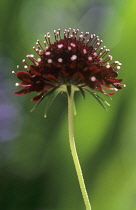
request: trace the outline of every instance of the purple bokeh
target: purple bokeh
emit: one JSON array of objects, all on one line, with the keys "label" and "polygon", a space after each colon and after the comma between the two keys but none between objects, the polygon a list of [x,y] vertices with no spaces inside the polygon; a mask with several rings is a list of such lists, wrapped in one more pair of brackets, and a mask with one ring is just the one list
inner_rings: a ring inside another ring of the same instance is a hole
[{"label": "purple bokeh", "polygon": [[0,141],[8,141],[13,139],[17,136],[19,135],[21,126],[21,117],[18,109],[16,104],[13,101],[14,94],[13,93],[13,88],[11,88],[13,84],[11,77],[11,71],[10,73],[11,67],[11,61],[7,58],[0,58]]}]

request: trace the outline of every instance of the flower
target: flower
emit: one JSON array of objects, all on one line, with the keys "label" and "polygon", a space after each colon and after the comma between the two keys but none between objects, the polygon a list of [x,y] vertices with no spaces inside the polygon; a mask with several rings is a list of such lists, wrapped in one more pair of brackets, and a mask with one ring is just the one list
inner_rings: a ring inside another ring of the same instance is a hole
[{"label": "flower", "polygon": [[36,59],[33,54],[25,56],[33,63],[29,65],[25,60],[21,61],[26,65],[24,67],[26,71],[22,70],[20,66],[16,66],[19,70],[16,74],[13,70],[13,72],[21,81],[20,83],[16,83],[16,87],[22,87],[14,94],[19,95],[26,94],[32,92],[39,92],[39,94],[33,97],[32,101],[36,102],[40,100],[50,91],[60,87],[62,85],[73,85],[79,88],[80,91],[86,90],[92,94],[99,99],[100,99],[93,91],[98,91],[107,95],[112,95],[118,90],[122,88],[123,84],[119,84],[123,80],[117,78],[121,63],[117,61],[112,62],[111,64],[112,56],[107,54],[111,51],[104,46],[100,47],[103,41],[99,39],[99,37],[94,34],[89,36],[89,32],[83,33],[82,31],[80,34],[78,28],[77,30],[69,28],[68,30],[64,30],[63,38],[61,35],[59,28],[58,31],[54,30],[54,35],[55,39],[54,43],[51,43],[50,32],[45,35],[44,47],[41,45],[39,40],[36,41],[37,48],[33,47],[33,48],[40,58]]}]

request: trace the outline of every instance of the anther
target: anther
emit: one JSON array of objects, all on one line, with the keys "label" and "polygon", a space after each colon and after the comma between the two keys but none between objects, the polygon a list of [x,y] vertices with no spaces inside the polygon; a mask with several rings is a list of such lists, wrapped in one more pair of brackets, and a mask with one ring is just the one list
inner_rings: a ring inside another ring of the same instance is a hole
[{"label": "anther", "polygon": [[96,77],[93,76],[90,78],[92,82],[96,81]]},{"label": "anther", "polygon": [[86,54],[87,52],[87,50],[85,49],[83,49],[83,53]]},{"label": "anther", "polygon": [[22,71],[21,67],[18,65],[17,64],[17,69],[21,70]]},{"label": "anther", "polygon": [[69,51],[72,49],[69,45],[68,48]]},{"label": "anther", "polygon": [[15,83],[15,86],[19,86],[20,84],[19,83]]},{"label": "anther", "polygon": [[107,68],[110,68],[110,64],[108,62],[106,65]]},{"label": "anther", "polygon": [[59,44],[58,47],[60,50],[63,46],[63,44]]},{"label": "anther", "polygon": [[90,55],[88,58],[89,61],[92,61],[92,57]]},{"label": "anther", "polygon": [[61,63],[63,60],[62,58],[59,58],[58,61],[59,62]]},{"label": "anther", "polygon": [[77,59],[77,57],[78,56],[74,55],[71,57],[71,61],[72,59],[73,61]]},{"label": "anther", "polygon": [[61,40],[60,28],[58,30],[59,37]]},{"label": "anther", "polygon": [[44,53],[46,54],[44,55],[48,55],[52,54],[48,51]]},{"label": "anther", "polygon": [[47,63],[48,61],[48,63],[52,63],[52,59],[48,59]]}]

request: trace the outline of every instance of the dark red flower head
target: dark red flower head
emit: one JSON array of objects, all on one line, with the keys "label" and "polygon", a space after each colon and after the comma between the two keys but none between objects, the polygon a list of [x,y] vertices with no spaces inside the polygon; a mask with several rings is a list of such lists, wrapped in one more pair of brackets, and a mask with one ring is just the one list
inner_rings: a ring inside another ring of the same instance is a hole
[{"label": "dark red flower head", "polygon": [[61,36],[60,29],[54,31],[55,42],[52,44],[50,41],[50,34],[45,35],[44,48],[40,43],[38,39],[36,43],[37,48],[33,47],[33,48],[40,58],[35,59],[33,54],[25,56],[33,62],[30,66],[25,60],[21,61],[26,65],[24,67],[26,71],[22,70],[18,65],[17,67],[20,71],[16,72],[18,73],[13,72],[21,81],[20,83],[16,83],[16,86],[23,88],[14,94],[21,95],[26,94],[32,92],[39,92],[39,94],[33,97],[32,101],[39,101],[47,92],[64,84],[69,85],[74,85],[84,90],[92,91],[92,90],[101,92],[107,95],[111,95],[115,93],[118,89],[121,89],[123,85],[119,83],[123,80],[117,78],[119,69],[121,65],[118,61],[112,62],[112,55],[107,55],[110,50],[105,47],[106,46],[100,47],[103,41],[99,39],[99,37],[94,34],[89,36],[89,32],[83,33],[82,31],[80,34],[78,28],[77,30],[69,28],[69,29],[64,31],[63,37]]}]

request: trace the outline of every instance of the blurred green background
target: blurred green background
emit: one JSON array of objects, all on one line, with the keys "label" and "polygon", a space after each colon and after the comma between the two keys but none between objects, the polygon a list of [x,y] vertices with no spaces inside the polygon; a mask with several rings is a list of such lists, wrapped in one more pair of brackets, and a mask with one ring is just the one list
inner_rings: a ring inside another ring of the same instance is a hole
[{"label": "blurred green background", "polygon": [[136,29],[136,0],[130,0],[40,0],[1,0],[0,3],[0,112],[0,210],[85,210],[84,205],[70,151],[69,147],[67,125],[67,99],[65,95],[58,96],[50,108],[48,116],[45,120],[43,116],[46,100],[32,113],[29,112],[34,104],[30,100],[33,94],[29,94],[24,96],[15,96],[15,82],[18,82],[16,77],[10,73],[16,70],[16,64],[21,64],[21,60],[28,54],[33,53],[33,47],[37,39],[44,40],[43,35],[61,27],[61,32],[66,28],[78,28],[82,31],[88,31],[91,33],[95,33],[100,36],[106,46],[111,49],[110,55],[113,55],[114,60],[118,60],[123,64],[118,78],[124,78],[124,82],[128,85],[112,97],[111,106],[106,113],[95,100],[88,93],[85,100],[77,93],[76,98],[77,115],[75,118],[75,136],[77,148],[87,188],[92,206],[92,210],[136,210],[136,96],[135,98],[136,90],[136,71],[135,67],[136,55],[136,43],[135,39]]}]

